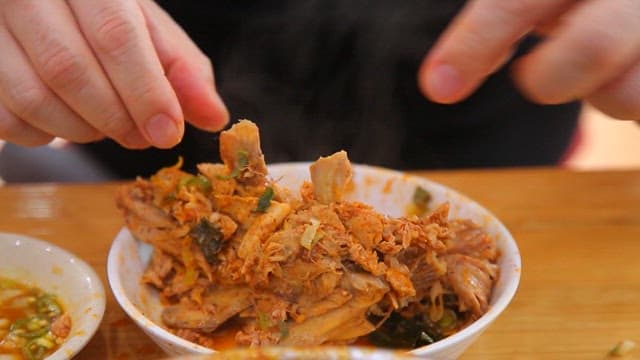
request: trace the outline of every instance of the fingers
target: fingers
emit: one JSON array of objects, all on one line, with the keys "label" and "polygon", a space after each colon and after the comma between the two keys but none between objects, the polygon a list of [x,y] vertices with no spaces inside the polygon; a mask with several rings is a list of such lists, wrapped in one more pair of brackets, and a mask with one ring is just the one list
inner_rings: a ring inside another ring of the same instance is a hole
[{"label": "fingers", "polygon": [[[515,69],[515,77],[519,86],[528,97],[540,103],[551,104],[562,103],[586,97],[625,71],[640,60],[640,38],[639,34],[640,2],[631,1],[591,0],[581,3],[566,14],[563,22],[555,28],[552,36],[535,50],[520,61]],[[623,79],[623,83],[613,86],[627,89],[634,87]]]},{"label": "fingers", "polygon": [[[34,2],[30,1],[10,1],[5,4],[5,10],[13,14],[6,19],[8,27],[27,55],[32,66],[48,87],[82,118],[100,132],[131,148],[141,148],[149,145],[139,132],[135,123],[128,113],[78,29],[72,13],[65,2],[57,1]],[[51,132],[62,137],[60,131]]]},{"label": "fingers", "polygon": [[165,70],[168,78],[174,89],[182,106],[186,119],[194,125],[203,129],[215,131],[222,129],[228,122],[229,116],[228,111],[215,89],[214,77],[211,62],[197,47],[178,25],[154,2],[150,0],[141,0],[140,4],[146,19],[153,43]]},{"label": "fingers", "polygon": [[[52,92],[47,87],[29,65],[29,60],[8,32],[4,26],[0,26],[0,44],[2,44],[2,56],[0,56],[0,104],[15,117],[48,134],[54,134],[76,142],[89,142],[97,139],[101,136],[96,130],[87,124]],[[13,127],[16,122],[8,119],[4,126]],[[11,115],[5,117],[11,119]]]},{"label": "fingers", "polygon": [[25,146],[37,146],[44,145],[50,142],[54,137],[36,128],[21,120],[0,104],[0,138],[10,142]]},{"label": "fingers", "polygon": [[595,107],[611,116],[619,119],[634,120],[640,120],[640,103],[639,99],[640,89],[640,63],[637,64],[620,76],[591,94],[587,99]]},{"label": "fingers", "polygon": [[576,0],[523,0],[515,1],[493,0],[472,0],[464,8],[441,37],[422,64],[419,75],[419,84],[424,94],[436,102],[451,103],[462,100],[475,90],[486,78],[508,59],[516,42],[534,28],[536,24],[561,12]]},{"label": "fingers", "polygon": [[69,0],[68,3],[73,11],[82,31],[111,82],[131,116],[146,139],[155,146],[162,148],[172,147],[181,140],[184,130],[183,116],[178,99],[168,80],[164,75],[164,71],[154,48],[141,10],[135,0],[113,0],[109,1],[91,0]]}]

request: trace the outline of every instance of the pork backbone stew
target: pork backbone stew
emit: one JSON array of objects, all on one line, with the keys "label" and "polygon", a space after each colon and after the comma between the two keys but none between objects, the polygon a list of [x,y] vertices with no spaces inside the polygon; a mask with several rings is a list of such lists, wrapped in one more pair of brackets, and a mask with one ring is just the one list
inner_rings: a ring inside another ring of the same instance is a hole
[{"label": "pork backbone stew", "polygon": [[235,346],[302,346],[350,344],[365,340],[381,347],[413,348],[432,343],[459,331],[488,311],[493,285],[499,275],[497,242],[479,225],[468,219],[449,219],[449,203],[433,204],[427,189],[416,188],[410,214],[397,218],[382,215],[371,206],[342,198],[352,185],[352,166],[344,150],[319,159],[310,166],[310,180],[298,190],[286,189],[270,176],[260,147],[259,132],[255,123],[243,120],[219,135],[222,164],[203,163],[198,166],[199,174],[189,174],[176,165],[162,169],[148,179],[140,178],[118,190],[117,201],[128,227],[137,238],[154,246],[154,254],[141,280],[158,290],[165,305],[162,314],[163,325],[181,338],[219,350],[220,338],[231,332]]}]

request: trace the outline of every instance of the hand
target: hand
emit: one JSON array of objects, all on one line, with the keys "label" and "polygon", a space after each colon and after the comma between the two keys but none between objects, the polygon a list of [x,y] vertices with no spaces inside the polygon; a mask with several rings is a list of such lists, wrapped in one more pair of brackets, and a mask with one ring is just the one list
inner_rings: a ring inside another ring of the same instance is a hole
[{"label": "hand", "polygon": [[195,126],[208,130],[219,130],[228,122],[228,113],[215,88],[211,63],[172,19],[151,0],[0,0],[0,129],[0,139],[31,146],[45,144],[55,136],[82,143],[108,137],[129,148],[161,147],[168,148],[178,143],[183,135],[185,117]]},{"label": "hand", "polygon": [[557,104],[584,98],[606,114],[623,119],[640,120],[640,1],[634,0],[471,0],[443,34],[423,63],[419,75],[419,84],[426,96],[440,103],[454,103],[464,99],[480,86],[485,79],[508,60],[516,43],[527,34],[537,30],[548,36],[530,53],[517,60],[513,69],[514,80],[525,96],[540,104]]}]

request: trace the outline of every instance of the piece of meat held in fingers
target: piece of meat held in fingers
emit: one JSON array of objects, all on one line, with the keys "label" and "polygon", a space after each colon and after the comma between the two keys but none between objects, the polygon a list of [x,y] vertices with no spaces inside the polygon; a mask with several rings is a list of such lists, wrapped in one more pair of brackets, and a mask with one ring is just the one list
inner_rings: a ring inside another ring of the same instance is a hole
[{"label": "piece of meat held in fingers", "polygon": [[259,131],[257,126],[252,122],[248,120],[241,120],[228,130],[220,133],[220,155],[229,172],[228,177],[236,180],[241,185],[237,190],[240,195],[259,196],[264,192],[266,182],[267,169],[263,154],[261,149]]}]

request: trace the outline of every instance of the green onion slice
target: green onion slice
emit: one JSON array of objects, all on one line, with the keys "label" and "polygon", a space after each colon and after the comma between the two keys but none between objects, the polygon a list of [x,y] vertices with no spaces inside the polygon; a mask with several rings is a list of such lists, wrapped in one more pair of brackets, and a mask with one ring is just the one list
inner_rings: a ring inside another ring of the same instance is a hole
[{"label": "green onion slice", "polygon": [[267,187],[264,192],[259,198],[257,207],[255,211],[258,212],[264,212],[268,209],[275,194],[273,188],[269,187]]},{"label": "green onion slice", "polygon": [[247,169],[249,165],[249,155],[248,151],[244,150],[239,150],[237,154],[238,158],[234,168],[230,174],[226,176],[218,176],[219,179],[223,180],[227,180],[237,178],[241,173],[243,171]]}]

